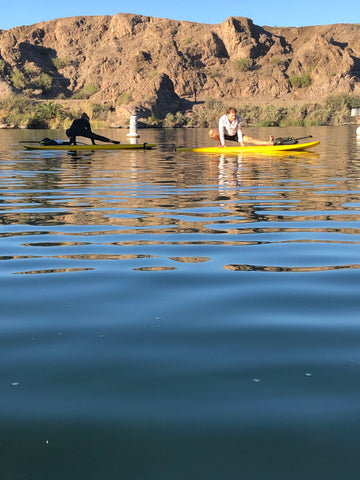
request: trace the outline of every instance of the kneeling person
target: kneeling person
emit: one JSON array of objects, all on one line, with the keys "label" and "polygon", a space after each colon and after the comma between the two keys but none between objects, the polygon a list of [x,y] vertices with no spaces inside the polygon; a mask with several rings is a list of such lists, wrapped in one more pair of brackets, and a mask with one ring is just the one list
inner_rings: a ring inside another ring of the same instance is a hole
[{"label": "kneeling person", "polygon": [[95,140],[110,143],[117,144],[121,143],[119,141],[111,140],[106,137],[95,134],[91,129],[90,121],[89,116],[85,113],[83,113],[80,119],[75,119],[69,129],[66,130],[66,134],[70,140],[70,145],[76,145],[76,137],[79,136],[85,137],[91,139],[93,145],[95,145]]},{"label": "kneeling person", "polygon": [[227,111],[225,115],[221,116],[219,123],[219,129],[211,129],[209,132],[209,137],[217,141],[220,148],[225,146],[225,140],[234,141],[238,141],[244,147],[244,142],[249,143],[256,145],[274,145],[274,137],[270,135],[269,141],[264,141],[256,139],[248,135],[243,134],[242,130],[243,122],[241,117],[237,113],[236,108],[230,107]]}]

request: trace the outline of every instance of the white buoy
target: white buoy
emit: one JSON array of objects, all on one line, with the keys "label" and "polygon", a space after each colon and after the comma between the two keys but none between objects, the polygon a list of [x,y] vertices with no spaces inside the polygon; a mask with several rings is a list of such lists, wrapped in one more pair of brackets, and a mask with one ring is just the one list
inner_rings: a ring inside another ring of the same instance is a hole
[{"label": "white buoy", "polygon": [[137,118],[136,114],[134,114],[130,116],[130,121],[129,128],[130,126],[129,132],[127,135],[127,137],[134,138],[136,138],[140,136],[137,132]]}]

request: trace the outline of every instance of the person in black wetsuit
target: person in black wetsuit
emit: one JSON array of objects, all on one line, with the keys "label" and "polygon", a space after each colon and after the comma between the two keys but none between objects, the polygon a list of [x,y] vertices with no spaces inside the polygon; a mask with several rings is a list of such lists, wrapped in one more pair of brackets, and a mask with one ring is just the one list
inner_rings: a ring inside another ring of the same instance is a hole
[{"label": "person in black wetsuit", "polygon": [[85,113],[83,113],[80,119],[75,119],[69,129],[66,130],[66,134],[70,140],[70,145],[76,145],[76,137],[79,136],[85,137],[91,139],[93,145],[95,145],[95,140],[110,143],[116,144],[120,144],[120,141],[111,140],[106,137],[98,135],[93,132],[92,133],[89,116]]}]

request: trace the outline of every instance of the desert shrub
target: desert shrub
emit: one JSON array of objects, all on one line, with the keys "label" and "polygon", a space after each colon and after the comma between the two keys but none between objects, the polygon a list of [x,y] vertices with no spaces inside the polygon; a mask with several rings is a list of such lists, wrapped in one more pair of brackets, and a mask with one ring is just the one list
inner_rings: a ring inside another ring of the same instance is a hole
[{"label": "desert shrub", "polygon": [[274,66],[279,64],[281,60],[279,56],[273,56],[270,60],[270,64]]},{"label": "desert shrub", "polygon": [[199,111],[193,112],[193,113],[189,121],[189,125],[196,127],[198,127],[205,128],[209,126],[209,124],[206,118],[205,112],[202,110],[203,111]]},{"label": "desert shrub", "polygon": [[108,117],[109,113],[112,109],[111,105],[107,104],[103,104],[93,103],[90,106],[89,111],[90,109],[92,119],[95,120],[102,121],[106,121]]},{"label": "desert shrub", "polygon": [[205,102],[203,108],[200,110],[193,111],[191,118],[187,118],[186,122],[188,125],[202,127],[217,126],[220,116],[224,114],[226,110],[226,108],[221,101],[213,100],[215,99],[208,98]]},{"label": "desert shrub", "polygon": [[345,122],[349,120],[351,108],[356,108],[360,107],[360,96],[343,93],[342,94],[332,95],[328,96],[325,100],[325,103],[322,110],[326,113],[326,124],[340,124]]},{"label": "desert shrub", "polygon": [[5,71],[5,61],[2,59],[0,59],[0,75],[3,75]]},{"label": "desert shrub", "polygon": [[43,72],[42,72],[36,80],[35,84],[36,82],[37,87],[41,89],[44,94],[49,93],[52,89],[53,83],[53,79],[50,75]]},{"label": "desert shrub", "polygon": [[16,89],[21,90],[27,87],[28,83],[26,78],[23,72],[19,71],[20,70],[16,70],[12,72],[11,77],[11,81],[13,85]]},{"label": "desert shrub", "polygon": [[70,60],[66,58],[59,58],[57,57],[51,60],[54,66],[57,70],[60,70],[64,68],[70,64]]},{"label": "desert shrub", "polygon": [[24,96],[22,95],[9,95],[11,96],[0,98],[0,108],[2,112],[3,122],[7,124],[13,126],[19,126],[26,127],[33,114],[33,102]]},{"label": "desert shrub", "polygon": [[165,127],[181,127],[187,124],[188,123],[188,119],[183,113],[178,111],[174,114],[170,113],[167,114],[164,120],[163,125]]},{"label": "desert shrub", "polygon": [[132,96],[130,93],[126,92],[122,92],[119,96],[116,101],[116,104],[121,105],[126,105],[132,101]]},{"label": "desert shrub", "polygon": [[304,74],[300,75],[294,75],[290,77],[290,83],[293,88],[304,88],[310,86],[311,82],[311,77],[309,72],[305,72]]},{"label": "desert shrub", "polygon": [[287,107],[283,117],[278,125],[282,127],[299,126],[304,126],[304,121],[307,115],[307,108],[306,104],[294,104]]},{"label": "desert shrub", "polygon": [[250,126],[251,125],[253,126],[258,124],[258,121],[260,113],[260,107],[255,105],[245,104],[240,106],[242,107],[239,109],[239,113],[243,119],[244,125]]},{"label": "desert shrub", "polygon": [[207,99],[205,102],[205,118],[206,122],[208,125],[217,124],[220,116],[224,114],[226,110],[226,108],[222,102],[220,101],[215,100],[211,99]]},{"label": "desert shrub", "polygon": [[146,123],[150,126],[160,126],[161,124],[161,120],[160,120],[153,115],[152,115],[147,118],[147,122]]},{"label": "desert shrub", "polygon": [[313,104],[303,103],[301,104],[297,104],[287,107],[287,114],[281,122],[279,126],[283,127],[296,126],[314,126],[329,125],[333,124],[332,115],[329,109],[323,104]]},{"label": "desert shrub", "polygon": [[27,98],[21,95],[10,95],[7,97],[1,97],[0,100],[0,108],[4,110],[15,110],[20,112],[21,113],[30,111],[32,109],[33,103]]},{"label": "desert shrub", "polygon": [[172,113],[168,113],[165,118],[163,124],[164,127],[174,127],[175,123],[175,115]]},{"label": "desert shrub", "polygon": [[234,62],[235,69],[241,72],[246,72],[250,70],[252,66],[252,61],[250,58],[246,57],[239,59]]},{"label": "desert shrub", "polygon": [[256,121],[257,126],[278,126],[286,114],[284,108],[278,107],[271,104],[264,104],[259,110],[257,122]]},{"label": "desert shrub", "polygon": [[29,63],[24,66],[24,75],[28,78],[33,76],[37,73],[35,65],[30,63],[29,65]]},{"label": "desert shrub", "polygon": [[331,116],[328,108],[326,108],[324,104],[313,104],[307,106],[307,112],[306,116],[304,120],[304,126],[318,126],[325,125],[329,124],[330,118]]},{"label": "desert shrub", "polygon": [[345,108],[347,109],[356,108],[360,107],[360,95],[354,95],[343,93],[342,94],[332,95],[328,96],[325,101],[325,105],[335,110],[341,110]]},{"label": "desert shrub", "polygon": [[72,97],[74,99],[88,99],[93,95],[98,92],[99,88],[97,85],[91,84],[86,84],[82,89],[75,93]]},{"label": "desert shrub", "polygon": [[304,123],[303,125],[307,127],[312,126],[319,126],[324,125],[319,117],[314,118],[310,118],[309,116],[305,118]]},{"label": "desert shrub", "polygon": [[290,115],[286,115],[281,121],[279,125],[280,127],[284,127],[303,126],[305,125],[304,119],[300,118],[291,117]]}]

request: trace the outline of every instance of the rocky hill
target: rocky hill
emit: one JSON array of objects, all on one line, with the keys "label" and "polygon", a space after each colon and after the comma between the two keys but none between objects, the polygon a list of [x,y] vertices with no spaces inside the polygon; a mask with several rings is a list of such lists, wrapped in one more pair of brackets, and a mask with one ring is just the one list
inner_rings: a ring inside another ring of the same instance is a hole
[{"label": "rocky hill", "polygon": [[231,17],[221,24],[211,25],[129,14],[118,14],[114,16],[101,16],[65,18],[0,31],[0,98],[13,93],[24,93],[32,98],[63,99],[91,97],[91,102],[110,103],[120,116],[137,108],[141,115],[162,118],[169,112],[189,109],[209,98],[235,104],[251,101],[289,102],[304,99],[315,102],[331,94],[346,93],[360,94],[360,24],[339,24],[296,28],[256,26],[249,18]]}]

